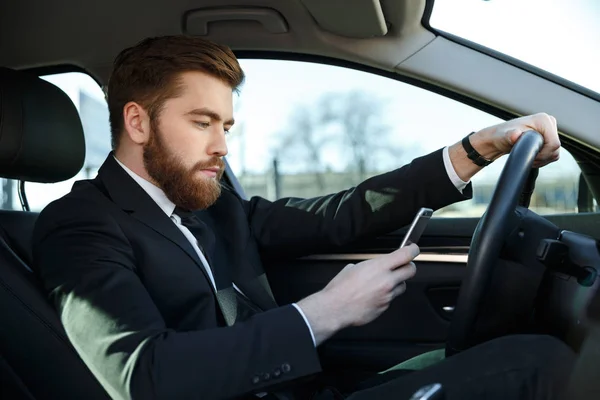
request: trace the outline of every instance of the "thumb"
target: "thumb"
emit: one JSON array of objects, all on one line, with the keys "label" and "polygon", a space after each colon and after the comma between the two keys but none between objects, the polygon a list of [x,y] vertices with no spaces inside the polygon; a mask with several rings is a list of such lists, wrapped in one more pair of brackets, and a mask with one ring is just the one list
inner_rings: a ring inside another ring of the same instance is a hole
[{"label": "thumb", "polygon": [[420,251],[419,247],[415,244],[411,244],[411,245],[398,249],[393,252],[386,255],[382,260],[382,263],[386,266],[384,267],[392,270],[409,263],[416,257],[419,255]]}]

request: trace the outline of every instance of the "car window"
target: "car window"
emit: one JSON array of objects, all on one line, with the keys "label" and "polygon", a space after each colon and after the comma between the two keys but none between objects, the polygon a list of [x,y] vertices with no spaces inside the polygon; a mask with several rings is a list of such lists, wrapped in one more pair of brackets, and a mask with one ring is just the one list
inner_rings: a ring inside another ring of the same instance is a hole
[{"label": "car window", "polygon": [[[600,81],[597,67],[600,63],[600,53],[597,49],[600,42],[600,2],[596,0],[503,0],[499,1],[465,0],[435,0],[430,22],[432,27],[455,35],[503,53],[562,77],[596,92],[600,93]],[[523,17],[527,20],[526,25],[508,29],[507,22]]]},{"label": "car window", "polygon": [[[61,182],[48,184],[25,182],[25,192],[31,211],[40,211],[52,201],[61,197],[69,192],[74,182],[78,180],[94,177],[111,148],[108,114],[108,109],[102,89],[89,75],[78,72],[70,72],[40,77],[54,84],[65,92],[70,98],[78,110],[82,123],[85,136],[86,154],[84,166],[80,172],[74,178]],[[18,182],[11,180],[2,179],[2,186],[3,193],[2,200],[2,209],[9,209],[22,210],[18,194]]]},{"label": "car window", "polygon": [[[235,102],[236,123],[228,139],[229,151],[228,162],[248,196],[258,195],[272,200],[283,197],[311,197],[339,191],[356,185],[368,177],[400,167],[413,159],[457,142],[468,133],[501,122],[499,118],[441,95],[392,79],[352,69],[314,63],[291,61],[245,59],[240,61],[248,78]],[[531,208],[540,214],[577,213],[577,196],[580,170],[572,156],[563,148],[561,159],[540,171]],[[474,199],[447,207],[437,212],[435,216],[452,217],[479,217],[485,211],[505,161],[504,157],[483,170],[473,179]]]},{"label": "car window", "polygon": [[[228,137],[229,152],[228,161],[247,194],[273,199],[284,197],[311,197],[339,191],[353,186],[371,176],[399,167],[415,158],[460,140],[466,133],[502,121],[496,117],[440,95],[385,77],[345,68],[320,64],[290,61],[245,59],[240,61],[247,75],[246,81],[235,101],[236,124]],[[84,166],[77,176],[64,182],[46,184],[26,182],[25,190],[31,211],[39,211],[52,201],[68,193],[75,181],[94,177],[111,148],[107,105],[101,87],[85,73],[74,72],[41,77],[65,91],[79,111],[85,135],[86,155]],[[574,159],[563,149],[561,161],[541,170],[531,208],[542,214],[567,213],[577,212],[577,194],[580,171]],[[437,212],[435,216],[454,217],[479,216],[484,212],[505,160],[501,159],[485,169],[473,179],[474,195],[472,200],[450,206]],[[21,210],[16,181],[2,180],[2,208]]]}]

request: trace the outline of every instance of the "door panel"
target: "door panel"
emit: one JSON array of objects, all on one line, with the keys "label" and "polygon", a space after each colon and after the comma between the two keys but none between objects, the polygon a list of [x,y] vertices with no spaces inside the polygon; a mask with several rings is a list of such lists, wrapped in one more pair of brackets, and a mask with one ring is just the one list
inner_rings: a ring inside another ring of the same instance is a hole
[{"label": "door panel", "polygon": [[[417,275],[407,283],[407,291],[395,300],[387,311],[367,326],[349,328],[337,334],[319,349],[324,369],[339,372],[371,373],[383,370],[424,352],[443,347],[449,324],[451,313],[442,308],[455,306],[459,287],[466,269],[466,254],[472,233],[478,220],[469,218],[464,220],[432,219],[421,240],[421,255],[416,259]],[[266,265],[268,276],[276,298],[281,305],[297,301],[323,288],[347,264],[354,263],[392,251],[400,244],[406,227],[389,235],[350,246],[335,254],[315,255],[294,260],[272,262]]]},{"label": "door panel", "polygon": [[[319,348],[323,366],[326,371],[361,376],[386,369],[412,357],[437,348],[443,348],[451,317],[451,309],[456,303],[459,288],[466,271],[466,257],[471,238],[479,220],[475,218],[432,218],[420,242],[421,254],[416,260],[417,275],[407,283],[407,291],[393,302],[389,309],[375,321],[363,327],[349,328],[339,333]],[[295,302],[321,289],[346,265],[392,251],[398,246],[405,232],[406,227],[388,235],[354,244],[335,254],[321,254],[289,261],[272,262],[266,265],[270,283],[280,304]],[[600,238],[600,213],[590,214],[571,214],[547,216],[548,220],[560,227]]]},{"label": "door panel", "polygon": [[[403,295],[394,300],[389,309],[373,322],[365,326],[348,328],[340,332],[326,343],[321,350],[323,365],[348,367],[349,361],[355,369],[365,371],[380,371],[414,356],[433,349],[443,347],[450,319],[441,307],[455,307],[459,287],[465,271],[465,264],[416,261],[417,275],[407,283],[407,290]],[[267,272],[276,298],[280,304],[292,303],[322,289],[349,262],[335,261],[300,260],[270,265]],[[442,297],[438,293],[441,289],[445,292]]]}]

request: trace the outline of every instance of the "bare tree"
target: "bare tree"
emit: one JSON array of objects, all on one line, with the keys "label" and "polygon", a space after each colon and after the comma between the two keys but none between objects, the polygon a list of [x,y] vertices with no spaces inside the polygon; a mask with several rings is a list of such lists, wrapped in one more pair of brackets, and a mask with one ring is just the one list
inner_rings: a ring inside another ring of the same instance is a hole
[{"label": "bare tree", "polygon": [[377,157],[384,154],[399,158],[403,155],[401,150],[392,146],[387,138],[390,129],[383,121],[385,113],[385,101],[371,94],[363,91],[352,91],[340,93],[327,93],[311,104],[298,106],[291,115],[287,129],[281,133],[279,144],[275,152],[276,156],[285,161],[306,164],[305,170],[313,172],[319,189],[324,189],[325,185],[323,173],[326,168],[324,161],[324,146],[331,141],[339,140],[342,145],[337,148],[341,154],[349,154],[348,169],[357,173],[359,181],[365,179],[369,171],[377,170]]},{"label": "bare tree", "polygon": [[390,128],[383,120],[385,113],[385,102],[371,93],[355,90],[346,93],[326,95],[331,98],[325,102],[329,104],[330,124],[335,125],[338,134],[347,147],[351,156],[349,163],[349,169],[357,172],[359,180],[364,180],[368,172],[376,170],[378,156],[389,154],[399,158],[402,154],[401,150],[393,147],[388,139]]},{"label": "bare tree", "polygon": [[325,133],[327,133],[325,129],[328,122],[328,116],[325,109],[317,106],[304,105],[296,108],[291,115],[286,130],[281,133],[280,143],[275,153],[277,158],[290,162],[300,162],[306,165],[304,170],[313,173],[317,187],[321,190],[325,190],[325,183],[323,175],[325,167],[323,160],[323,147],[332,138]]}]

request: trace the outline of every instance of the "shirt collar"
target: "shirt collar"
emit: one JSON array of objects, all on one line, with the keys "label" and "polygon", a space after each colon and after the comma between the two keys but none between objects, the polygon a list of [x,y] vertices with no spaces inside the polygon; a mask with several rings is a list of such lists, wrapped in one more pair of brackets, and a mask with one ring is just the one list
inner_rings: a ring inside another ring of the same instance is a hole
[{"label": "shirt collar", "polygon": [[166,195],[161,189],[145,179],[140,176],[131,170],[117,159],[117,158],[113,156],[117,162],[141,187],[170,218],[173,213],[176,206]]}]

